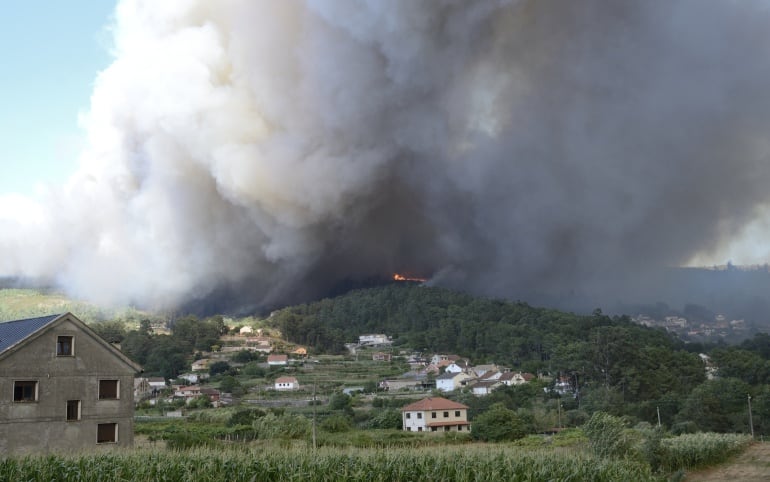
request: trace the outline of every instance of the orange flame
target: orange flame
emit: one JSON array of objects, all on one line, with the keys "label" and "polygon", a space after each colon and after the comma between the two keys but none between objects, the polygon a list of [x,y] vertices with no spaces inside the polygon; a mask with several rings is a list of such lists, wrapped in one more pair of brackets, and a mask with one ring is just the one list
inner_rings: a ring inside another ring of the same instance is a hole
[{"label": "orange flame", "polygon": [[428,280],[424,278],[412,277],[405,276],[397,273],[394,273],[393,278],[394,281],[406,281],[421,282],[425,282]]}]

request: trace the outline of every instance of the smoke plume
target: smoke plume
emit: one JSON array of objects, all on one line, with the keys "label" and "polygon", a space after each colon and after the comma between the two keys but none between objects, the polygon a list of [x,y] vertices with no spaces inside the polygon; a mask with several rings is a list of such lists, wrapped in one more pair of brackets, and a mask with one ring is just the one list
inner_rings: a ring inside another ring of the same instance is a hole
[{"label": "smoke plume", "polygon": [[285,0],[272,2],[185,0],[121,0],[115,11],[114,62],[96,80],[89,113],[83,121],[89,140],[76,175],[22,215],[11,207],[0,208],[0,274],[48,279],[76,295],[102,302],[131,302],[151,306],[172,306],[224,292],[237,293],[238,302],[263,306],[321,295],[337,282],[400,272],[432,277],[434,283],[514,299],[575,293],[612,297],[642,287],[652,269],[680,264],[723,248],[762,213],[770,199],[769,129],[770,125],[770,11],[765,1],[672,0],[530,0],[424,1]]}]

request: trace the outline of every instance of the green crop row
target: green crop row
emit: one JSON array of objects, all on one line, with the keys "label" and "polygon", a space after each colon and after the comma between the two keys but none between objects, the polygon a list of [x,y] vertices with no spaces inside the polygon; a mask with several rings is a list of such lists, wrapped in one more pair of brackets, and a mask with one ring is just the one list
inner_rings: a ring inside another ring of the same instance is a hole
[{"label": "green crop row", "polygon": [[660,456],[662,469],[669,470],[687,469],[714,465],[720,463],[745,449],[752,441],[751,436],[738,434],[702,433],[686,434],[671,438],[665,438],[660,441]]},{"label": "green crop row", "polygon": [[270,449],[262,451],[237,449],[215,450],[202,448],[184,451],[156,451],[138,450],[74,456],[57,455],[0,460],[0,480],[97,482],[106,480],[121,481],[170,481],[193,480],[202,482],[213,481],[359,481],[480,481],[498,480],[521,481],[551,480],[634,481],[658,480],[646,465],[623,460],[603,460],[580,453],[525,451],[517,448],[480,447],[378,450],[290,449]]}]

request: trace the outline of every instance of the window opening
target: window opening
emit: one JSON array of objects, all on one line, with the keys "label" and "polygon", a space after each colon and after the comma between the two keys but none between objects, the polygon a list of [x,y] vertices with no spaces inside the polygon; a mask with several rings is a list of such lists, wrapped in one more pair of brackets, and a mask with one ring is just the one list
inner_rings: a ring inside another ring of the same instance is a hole
[{"label": "window opening", "polygon": [[99,392],[98,397],[100,400],[111,399],[118,399],[119,388],[119,384],[118,380],[99,380]]},{"label": "window opening", "polygon": [[80,400],[68,400],[67,402],[66,421],[75,421],[80,420]]},{"label": "window opening", "polygon": [[57,356],[73,356],[73,336],[58,336],[57,339],[56,352]]},{"label": "window opening", "polygon": [[104,423],[102,424],[98,424],[97,429],[97,443],[113,443],[117,442],[117,423]]},{"label": "window opening", "polygon": [[33,402],[37,401],[38,389],[37,391],[38,381],[14,381],[14,402]]}]

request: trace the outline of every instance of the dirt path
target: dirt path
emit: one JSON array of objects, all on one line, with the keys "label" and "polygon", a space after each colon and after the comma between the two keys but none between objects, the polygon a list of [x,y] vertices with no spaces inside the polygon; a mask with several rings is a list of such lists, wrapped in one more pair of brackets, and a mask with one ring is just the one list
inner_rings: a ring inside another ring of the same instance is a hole
[{"label": "dirt path", "polygon": [[770,481],[770,442],[757,443],[748,448],[745,452],[734,459],[720,466],[687,474],[685,482],[715,482],[719,481],[742,482]]}]

